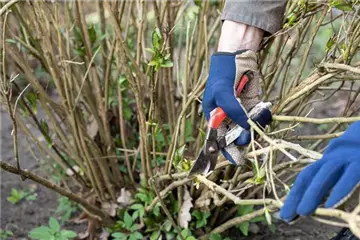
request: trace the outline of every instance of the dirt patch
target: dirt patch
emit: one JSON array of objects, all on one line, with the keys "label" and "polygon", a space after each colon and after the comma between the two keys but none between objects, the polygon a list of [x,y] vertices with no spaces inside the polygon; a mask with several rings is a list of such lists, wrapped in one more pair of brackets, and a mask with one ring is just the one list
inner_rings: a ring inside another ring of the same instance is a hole
[{"label": "dirt patch", "polygon": [[[12,188],[19,190],[27,190],[34,186],[33,182],[29,180],[22,181],[19,176],[5,172],[1,170],[1,211],[0,216],[1,221],[0,225],[2,230],[11,230],[15,236],[13,239],[28,239],[27,236],[32,229],[41,225],[47,225],[50,216],[54,216],[56,208],[57,208],[59,195],[56,193],[40,185],[36,185],[37,198],[33,201],[21,201],[15,205],[9,202],[7,198],[10,194]],[[6,112],[1,109],[1,130],[0,128],[1,138],[0,142],[1,148],[1,160],[11,164],[15,165],[13,150],[13,142],[11,134],[12,128],[12,124]],[[41,173],[41,166],[34,159],[28,147],[36,148],[29,145],[27,141],[23,135],[19,134],[18,142],[20,163],[22,168]],[[82,225],[67,225],[66,228],[82,232],[86,230],[86,226]]]}]

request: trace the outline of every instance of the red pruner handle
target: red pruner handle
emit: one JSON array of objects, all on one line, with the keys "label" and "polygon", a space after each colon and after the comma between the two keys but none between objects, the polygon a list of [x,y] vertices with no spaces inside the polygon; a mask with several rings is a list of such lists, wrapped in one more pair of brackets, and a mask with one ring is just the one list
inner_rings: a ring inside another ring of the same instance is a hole
[{"label": "red pruner handle", "polygon": [[[224,112],[222,108],[218,107],[212,112],[212,113],[209,120],[208,125],[209,128],[217,129],[220,125],[227,117],[226,113]],[[236,95],[238,98],[249,80],[247,73],[246,73],[244,74],[243,74],[240,80],[236,90]]]},{"label": "red pruner handle", "polygon": [[240,80],[236,90],[236,96],[239,97],[241,93],[244,89],[244,88],[249,80],[249,77],[246,72],[245,74],[243,74]]},{"label": "red pruner handle", "polygon": [[227,116],[226,114],[221,107],[217,107],[212,113],[209,120],[208,125],[209,128],[217,129],[220,125],[226,118]]}]

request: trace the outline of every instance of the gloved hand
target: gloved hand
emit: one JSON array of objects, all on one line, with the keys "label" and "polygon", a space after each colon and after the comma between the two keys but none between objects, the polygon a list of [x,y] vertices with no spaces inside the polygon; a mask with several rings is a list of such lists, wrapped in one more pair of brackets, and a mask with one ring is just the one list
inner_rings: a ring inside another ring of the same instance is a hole
[{"label": "gloved hand", "polygon": [[[246,145],[251,141],[250,127],[247,122],[248,118],[248,112],[256,106],[263,106],[265,107],[257,110],[252,119],[258,122],[258,124],[264,127],[271,122],[271,112],[269,109],[269,104],[260,104],[260,75],[258,67],[256,53],[250,50],[242,50],[234,53],[220,52],[214,53],[211,60],[209,75],[206,85],[202,104],[203,110],[208,121],[212,111],[217,107],[221,107],[229,118],[234,122],[229,125],[223,123],[218,130],[218,134],[226,132],[228,128],[232,124],[237,124],[246,129],[234,143],[222,150],[224,157],[234,164],[241,164],[242,156],[244,151],[239,150],[236,146]],[[241,78],[246,72],[250,72],[254,75],[249,81],[238,99],[236,97],[236,88]]]},{"label": "gloved hand", "polygon": [[306,216],[314,212],[316,208],[320,205],[324,198],[330,191],[330,194],[324,205],[325,208],[334,208],[342,204],[360,182],[360,121],[352,124],[343,135],[331,141],[322,158],[316,162],[310,165],[300,172],[280,212],[280,217],[286,221],[290,221],[298,215]]}]

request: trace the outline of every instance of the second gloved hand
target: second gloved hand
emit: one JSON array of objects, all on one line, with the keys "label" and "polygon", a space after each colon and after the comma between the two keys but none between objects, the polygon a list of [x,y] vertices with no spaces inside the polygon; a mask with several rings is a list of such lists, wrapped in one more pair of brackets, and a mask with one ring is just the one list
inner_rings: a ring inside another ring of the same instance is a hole
[{"label": "second gloved hand", "polygon": [[331,141],[323,155],[322,159],[319,160],[310,165],[300,172],[280,212],[280,217],[286,221],[290,221],[299,215],[304,216],[312,214],[328,195],[328,197],[323,207],[329,208],[333,208],[343,203],[351,194],[356,187],[356,185],[360,185],[360,142],[359,138],[360,132],[360,121],[352,124],[343,135]]},{"label": "second gloved hand", "polygon": [[[202,105],[207,120],[209,120],[212,111],[217,107],[221,107],[227,115],[234,123],[239,125],[247,131],[243,131],[239,138],[235,142],[236,145],[246,145],[251,141],[250,127],[247,122],[248,118],[248,114],[255,106],[259,107],[268,105],[260,103],[260,75],[258,67],[256,53],[250,50],[242,50],[234,53],[220,52],[213,54],[211,60],[209,76],[206,85]],[[242,154],[233,143],[233,145],[221,150],[223,154],[232,164],[241,164]],[[271,122],[271,112],[267,106],[259,110],[252,119],[257,122],[260,126],[264,127]],[[236,96],[236,88],[242,76],[249,71],[252,76],[238,99]],[[228,126],[223,123],[217,131],[227,131]]]}]

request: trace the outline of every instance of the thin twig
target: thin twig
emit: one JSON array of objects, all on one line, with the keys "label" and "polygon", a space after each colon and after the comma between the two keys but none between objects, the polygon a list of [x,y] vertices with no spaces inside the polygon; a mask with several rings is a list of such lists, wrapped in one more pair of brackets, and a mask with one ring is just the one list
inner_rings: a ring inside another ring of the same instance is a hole
[{"label": "thin twig", "polygon": [[173,226],[176,230],[178,234],[182,240],[185,240],[181,233],[180,229],[172,217],[171,214],[167,208],[164,202],[163,201],[162,196],[161,196],[157,187],[154,179],[152,180],[153,186],[153,187],[158,198],[162,208],[168,218],[171,222]]},{"label": "thin twig", "polygon": [[93,205],[88,203],[85,199],[53,183],[52,183],[46,179],[31,172],[27,170],[22,170],[8,164],[0,160],[1,168],[4,170],[11,173],[23,176],[52,190],[62,195],[67,197],[71,200],[81,205],[90,212],[95,215],[99,216],[100,220],[103,220],[105,224],[106,223],[113,223],[113,221],[108,214],[104,212],[100,209]]},{"label": "thin twig", "polygon": [[100,45],[93,55],[88,65],[88,67],[86,71],[84,76],[83,77],[80,89],[79,89],[77,97],[76,96],[75,101],[72,111],[74,111],[81,95],[83,87],[84,87],[84,84],[88,74],[92,66],[94,60],[101,47]]},{"label": "thin twig", "polygon": [[1,16],[8,10],[13,6],[11,5],[17,4],[15,3],[19,2],[19,0],[12,0],[8,2],[0,9],[0,16]]},{"label": "thin twig", "polygon": [[296,122],[303,122],[317,124],[336,123],[351,123],[356,121],[360,121],[360,116],[354,117],[348,117],[328,118],[321,118],[323,119],[317,118],[302,117],[296,116],[289,116],[273,115],[273,120],[278,121],[284,121],[289,122],[287,121]]},{"label": "thin twig", "polygon": [[335,133],[326,134],[316,135],[310,135],[296,136],[292,136],[286,139],[289,140],[311,140],[326,139],[330,139],[335,138],[340,136],[345,132],[337,132]]}]

